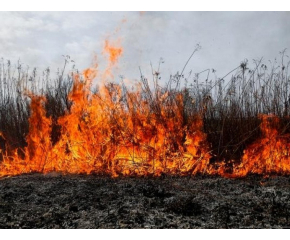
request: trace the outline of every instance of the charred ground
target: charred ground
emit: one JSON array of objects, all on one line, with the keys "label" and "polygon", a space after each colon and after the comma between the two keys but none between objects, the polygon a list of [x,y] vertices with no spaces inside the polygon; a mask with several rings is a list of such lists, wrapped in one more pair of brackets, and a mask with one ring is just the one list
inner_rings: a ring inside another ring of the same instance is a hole
[{"label": "charred ground", "polygon": [[271,177],[266,179],[258,176],[252,176],[241,179],[228,179],[211,176],[179,177],[141,178],[112,178],[101,176],[58,175],[50,174],[46,175],[34,174],[0,179],[0,228],[288,228],[290,224],[290,201],[290,177]]}]

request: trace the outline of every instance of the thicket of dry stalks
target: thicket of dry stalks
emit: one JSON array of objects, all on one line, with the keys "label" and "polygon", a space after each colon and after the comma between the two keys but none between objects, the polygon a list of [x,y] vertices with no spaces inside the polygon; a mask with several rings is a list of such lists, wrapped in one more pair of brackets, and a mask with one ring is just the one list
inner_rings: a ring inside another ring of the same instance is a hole
[{"label": "thicket of dry stalks", "polygon": [[[198,115],[203,121],[202,129],[210,146],[211,163],[223,162],[227,167],[240,162],[245,148],[261,137],[261,114],[271,114],[279,118],[280,122],[268,120],[271,127],[277,129],[279,134],[289,134],[290,94],[290,87],[289,64],[285,50],[280,53],[280,61],[266,62],[261,59],[250,64],[245,60],[223,77],[217,78],[215,69],[208,69],[196,74],[187,73],[183,70],[179,73],[170,76],[165,85],[159,71],[161,61],[156,71],[152,70],[152,74],[150,78],[143,76],[141,71],[140,85],[141,87],[140,98],[148,103],[150,113],[161,123],[164,118],[173,119],[178,115],[182,127],[186,128],[196,121]],[[46,98],[45,107],[47,117],[51,117],[52,121],[51,141],[55,145],[59,139],[61,129],[58,123],[58,119],[70,110],[72,105],[69,95],[74,83],[74,77],[78,74],[76,70],[67,71],[67,63],[71,60],[66,56],[63,69],[59,71],[56,77],[52,77],[49,68],[40,74],[35,68],[31,72],[19,63],[14,67],[9,61],[2,60],[0,71],[0,132],[4,136],[0,137],[0,147],[2,152],[10,152],[17,148],[24,148],[27,144],[26,137],[29,130],[30,103],[32,94],[42,95]],[[125,97],[118,100],[130,110],[140,107],[139,102],[129,98]],[[121,78],[118,85],[107,83],[106,88],[113,92],[121,88],[123,93],[130,93]],[[178,145],[174,146],[174,139],[172,139],[172,147],[178,148]],[[186,142],[186,137],[181,137],[181,141]],[[111,115],[115,115],[113,107]],[[98,93],[97,87],[93,92]],[[0,162],[3,157],[0,153]]]}]

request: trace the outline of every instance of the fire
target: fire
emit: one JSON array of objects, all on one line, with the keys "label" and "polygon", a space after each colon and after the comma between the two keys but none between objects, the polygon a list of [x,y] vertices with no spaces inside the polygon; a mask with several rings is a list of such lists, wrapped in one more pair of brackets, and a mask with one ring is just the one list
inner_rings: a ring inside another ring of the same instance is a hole
[{"label": "fire", "polygon": [[[183,112],[183,98],[182,94],[165,93],[161,98],[157,98],[154,106],[145,99],[140,88],[135,91],[124,90],[119,84],[103,83],[99,92],[93,94],[90,90],[91,79],[97,77],[98,71],[94,67],[84,70],[83,76],[75,75],[74,84],[68,98],[72,103],[71,110],[57,120],[57,124],[61,127],[60,135],[57,142],[53,144],[50,137],[52,132],[52,119],[46,116],[44,107],[45,97],[31,95],[31,115],[29,121],[29,132],[26,138],[27,146],[23,149],[16,149],[12,155],[4,154],[0,169],[0,177],[35,172],[46,173],[54,171],[64,173],[89,174],[93,173],[108,174],[114,177],[121,175],[131,175],[142,176],[149,175],[158,176],[162,174],[177,174],[181,175],[207,172],[210,156],[209,149],[206,139],[206,135],[202,131],[203,122],[200,116],[196,116],[189,123],[185,123]],[[109,55],[109,66],[106,71],[116,63],[123,50],[117,47],[112,46],[106,41],[105,50]]]},{"label": "fire", "polygon": [[273,115],[260,115],[260,119],[262,120],[260,127],[262,134],[262,138],[258,140],[251,145],[246,149],[242,158],[241,164],[235,167],[234,170],[233,176],[240,177],[245,176],[251,173],[267,175],[268,174],[290,174],[290,134],[279,134],[277,128],[279,125],[279,118]]},{"label": "fire", "polygon": [[[227,177],[242,177],[252,173],[265,175],[270,174],[290,174],[290,135],[279,133],[278,129],[279,121],[278,117],[271,115],[260,115],[261,123],[260,128],[262,137],[246,148],[240,164],[233,166],[231,175],[225,168],[225,164],[216,165],[210,164],[211,154],[211,149],[203,129],[202,113],[193,115],[187,119],[185,115],[185,105],[184,93],[171,91],[162,92],[157,89],[155,94],[144,97],[144,90],[140,84],[135,90],[130,91],[122,85],[108,82],[104,78],[112,77],[112,69],[116,64],[123,52],[122,48],[105,41],[104,53],[108,54],[108,66],[103,74],[99,74],[98,64],[94,63],[93,67],[84,70],[82,75],[75,75],[72,89],[68,97],[72,104],[70,110],[57,120],[60,131],[56,142],[51,140],[53,120],[47,116],[44,105],[46,101],[45,97],[30,94],[31,102],[31,114],[29,120],[29,132],[26,138],[27,146],[13,151],[1,150],[0,177],[17,175],[25,173],[37,172],[42,173],[55,172],[79,174],[107,174],[113,177],[130,175],[139,176],[159,176],[163,174],[178,175],[215,174]],[[93,79],[97,79],[100,75],[101,83],[99,91],[94,93],[90,91]],[[0,138],[6,139],[1,132]]]},{"label": "fire", "polygon": [[105,41],[104,53],[105,53],[109,54],[109,58],[111,65],[114,65],[117,61],[119,57],[123,52],[122,48],[113,46],[110,44],[108,40]]}]

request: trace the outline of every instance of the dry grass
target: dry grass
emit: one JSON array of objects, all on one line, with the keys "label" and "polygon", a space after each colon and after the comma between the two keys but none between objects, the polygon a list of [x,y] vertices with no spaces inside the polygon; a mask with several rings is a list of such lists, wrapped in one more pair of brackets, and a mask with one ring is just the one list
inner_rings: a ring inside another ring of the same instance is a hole
[{"label": "dry grass", "polygon": [[[160,64],[157,71],[152,71],[152,77],[149,81],[141,72],[142,97],[149,103],[150,110],[158,118],[162,118],[161,109],[167,109],[166,115],[174,117],[174,112],[170,106],[177,105],[182,117],[182,125],[185,127],[191,124],[197,114],[202,116],[204,123],[203,127],[212,151],[212,162],[224,160],[228,165],[235,161],[239,161],[246,146],[262,135],[259,128],[260,123],[259,114],[274,114],[281,119],[279,127],[281,133],[289,133],[290,95],[290,85],[289,66],[290,62],[286,62],[286,54],[285,50],[280,53],[280,61],[267,64],[261,59],[253,62],[250,67],[248,61],[243,62],[224,77],[218,78],[214,69],[208,69],[193,76],[191,72],[186,76],[184,68],[182,72],[170,77],[166,84],[161,84],[161,77],[159,72]],[[23,147],[27,144],[25,138],[28,132],[28,120],[30,113],[30,100],[29,96],[31,93],[44,95],[47,100],[45,104],[47,115],[53,118],[53,129],[51,137],[53,144],[58,141],[60,130],[56,120],[70,109],[71,103],[67,97],[73,85],[74,70],[65,75],[68,58],[64,60],[65,64],[62,70],[52,80],[49,68],[41,74],[34,69],[30,71],[19,64],[12,66],[10,62],[2,62],[0,69],[0,131],[3,135],[0,139],[0,149],[10,151],[18,147]],[[176,95],[183,95],[183,105],[176,101]],[[124,92],[128,91],[121,78],[120,84]],[[128,104],[128,98],[124,98],[124,105]],[[161,99],[166,92],[166,102]],[[134,103],[137,108],[139,103]],[[166,104],[166,108],[161,105]]]}]

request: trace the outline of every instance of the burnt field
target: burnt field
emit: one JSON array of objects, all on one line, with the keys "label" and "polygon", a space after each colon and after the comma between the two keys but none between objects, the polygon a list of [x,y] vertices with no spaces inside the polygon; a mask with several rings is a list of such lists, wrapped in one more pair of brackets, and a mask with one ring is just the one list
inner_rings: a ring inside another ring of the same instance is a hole
[{"label": "burnt field", "polygon": [[142,178],[112,178],[100,176],[63,175],[51,174],[46,175],[35,174],[0,179],[0,228],[289,228],[290,224],[290,201],[290,177],[277,177],[263,178],[259,176],[251,176],[241,179],[229,179],[211,176]]}]

